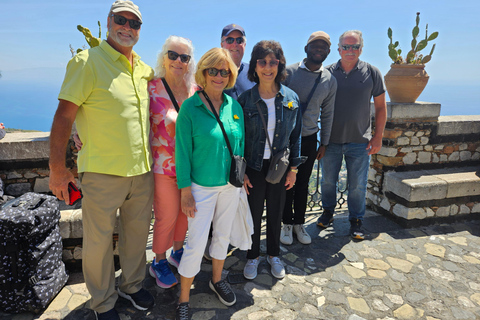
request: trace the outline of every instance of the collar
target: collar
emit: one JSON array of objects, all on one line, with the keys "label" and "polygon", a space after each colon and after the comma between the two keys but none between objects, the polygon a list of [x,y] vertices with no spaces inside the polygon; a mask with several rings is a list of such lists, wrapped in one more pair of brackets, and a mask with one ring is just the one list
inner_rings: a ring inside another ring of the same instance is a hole
[{"label": "collar", "polygon": [[308,71],[315,73],[319,73],[323,71],[324,69],[323,63],[321,66],[318,70],[313,71],[308,68],[305,64],[306,58],[302,60],[299,64],[299,68],[306,69]]},{"label": "collar", "polygon": [[[356,64],[352,70],[352,71],[355,70],[363,68],[365,64],[365,62],[358,60]],[[344,71],[342,67],[341,66],[341,59],[339,59],[334,68],[334,70],[338,70],[339,69],[343,71]]]},{"label": "collar", "polygon": [[[200,97],[200,92],[203,90],[197,90],[192,97],[195,106],[198,107],[206,107],[208,111],[209,109],[210,111],[210,106],[206,106],[202,101]],[[228,100],[232,99],[231,97],[223,92],[223,95],[224,101],[222,104],[222,106],[229,103],[231,102]]]},{"label": "collar", "polygon": [[[262,99],[259,93],[258,88],[259,85],[258,84],[254,84],[256,85],[251,89],[252,101],[253,103],[257,103],[258,102]],[[283,97],[285,96],[285,88],[281,83],[279,91],[276,96],[280,95],[279,94]]]},{"label": "collar", "polygon": [[[106,40],[102,40],[99,46],[111,59],[113,61],[117,61],[122,56],[126,57],[125,56],[116,50],[111,46],[110,46]],[[132,51],[134,64],[136,64],[138,60],[140,60],[141,57],[134,51]]]}]

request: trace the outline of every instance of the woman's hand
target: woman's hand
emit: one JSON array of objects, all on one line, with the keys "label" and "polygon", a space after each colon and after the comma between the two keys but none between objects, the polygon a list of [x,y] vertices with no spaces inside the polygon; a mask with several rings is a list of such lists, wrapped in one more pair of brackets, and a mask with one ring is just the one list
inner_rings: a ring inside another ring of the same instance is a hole
[{"label": "woman's hand", "polygon": [[191,191],[191,187],[186,187],[181,189],[181,206],[182,212],[183,212],[188,216],[186,217],[194,218],[195,216],[195,212],[197,212],[194,198]]},{"label": "woman's hand", "polygon": [[296,172],[294,172],[290,170],[287,174],[285,183],[286,189],[287,190],[291,189],[295,184],[296,180]]},{"label": "woman's hand", "polygon": [[76,131],[73,135],[73,138],[77,151],[80,151],[83,145],[82,141],[81,141],[77,132]]},{"label": "woman's hand", "polygon": [[248,188],[253,188],[253,186],[250,181],[247,175],[245,173],[244,178],[244,188],[247,194],[248,195],[249,195],[249,191]]}]

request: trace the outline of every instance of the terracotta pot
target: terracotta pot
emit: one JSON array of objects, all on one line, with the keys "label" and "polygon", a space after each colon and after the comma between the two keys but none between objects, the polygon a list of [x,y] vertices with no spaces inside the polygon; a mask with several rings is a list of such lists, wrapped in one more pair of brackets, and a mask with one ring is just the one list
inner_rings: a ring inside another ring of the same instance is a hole
[{"label": "terracotta pot", "polygon": [[400,64],[392,64],[390,70],[385,76],[385,83],[391,102],[410,103],[414,103],[424,89],[429,79],[428,75],[424,69],[426,65]]}]

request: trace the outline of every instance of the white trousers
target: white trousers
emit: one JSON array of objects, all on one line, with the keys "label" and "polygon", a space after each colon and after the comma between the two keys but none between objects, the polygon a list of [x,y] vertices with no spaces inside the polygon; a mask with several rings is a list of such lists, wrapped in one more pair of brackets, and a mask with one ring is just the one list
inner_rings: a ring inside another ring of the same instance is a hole
[{"label": "white trousers", "polygon": [[219,260],[224,260],[227,254],[230,241],[230,234],[238,206],[240,189],[230,184],[218,187],[205,187],[192,183],[192,194],[195,200],[197,211],[194,218],[188,218],[188,237],[182,258],[178,270],[179,274],[188,278],[194,277],[199,272],[203,255],[207,242],[211,224],[213,224],[213,228],[212,239],[209,251],[212,258]]}]

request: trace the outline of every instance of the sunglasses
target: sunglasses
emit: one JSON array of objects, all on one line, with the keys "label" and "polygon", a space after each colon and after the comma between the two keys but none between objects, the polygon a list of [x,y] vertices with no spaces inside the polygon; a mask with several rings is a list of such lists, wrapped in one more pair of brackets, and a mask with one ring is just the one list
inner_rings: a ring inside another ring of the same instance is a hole
[{"label": "sunglasses", "polygon": [[350,49],[357,50],[359,50],[361,46],[360,44],[356,44],[352,45],[343,45],[341,46],[342,50],[347,51]]},{"label": "sunglasses", "polygon": [[114,22],[118,25],[125,25],[127,22],[128,21],[130,28],[135,30],[139,30],[142,24],[140,21],[132,19],[128,19],[120,15],[111,14],[111,18],[112,16],[114,18]]},{"label": "sunglasses", "polygon": [[245,41],[243,37],[239,37],[235,38],[231,37],[227,37],[224,41],[228,44],[233,44],[235,40],[236,42],[236,43],[240,45],[241,44],[245,42],[243,41]]},{"label": "sunglasses", "polygon": [[168,50],[167,53],[169,59],[173,61],[176,61],[180,56],[180,61],[183,63],[187,63],[190,61],[191,57],[190,55],[184,54],[178,54],[178,53],[174,51]]},{"label": "sunglasses", "polygon": [[221,69],[221,70],[214,68],[208,68],[207,71],[209,76],[214,77],[220,72],[221,77],[226,78],[230,75],[230,71],[225,69]]},{"label": "sunglasses", "polygon": [[267,62],[267,60],[265,59],[259,59],[258,58],[257,63],[258,66],[263,68],[266,67],[267,63],[271,66],[269,67],[275,67],[279,65],[279,60],[277,59],[273,59]]}]

